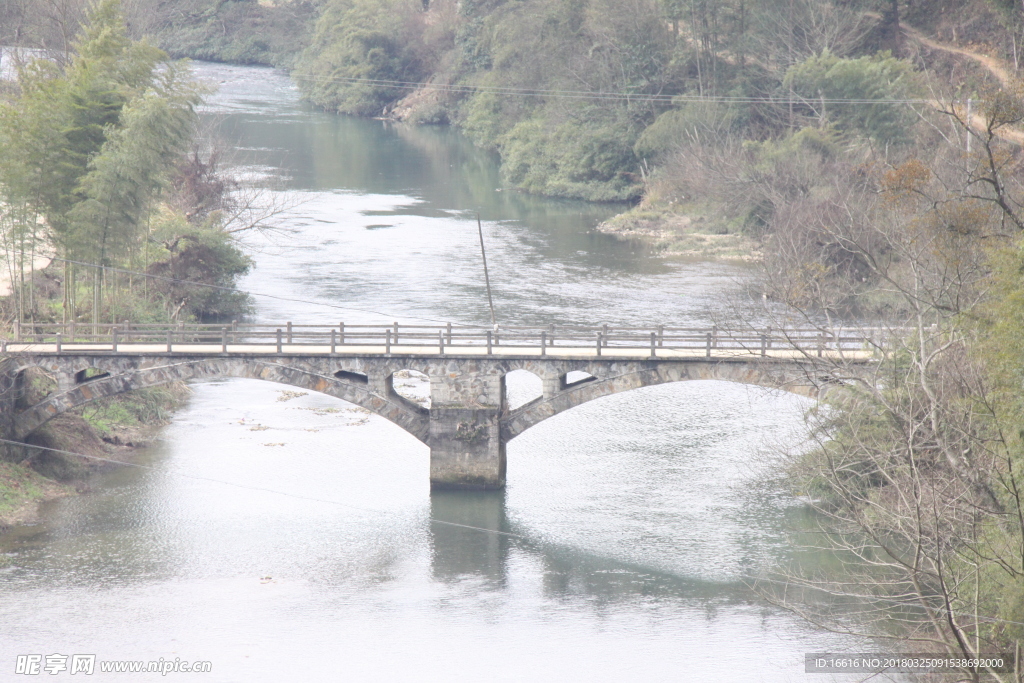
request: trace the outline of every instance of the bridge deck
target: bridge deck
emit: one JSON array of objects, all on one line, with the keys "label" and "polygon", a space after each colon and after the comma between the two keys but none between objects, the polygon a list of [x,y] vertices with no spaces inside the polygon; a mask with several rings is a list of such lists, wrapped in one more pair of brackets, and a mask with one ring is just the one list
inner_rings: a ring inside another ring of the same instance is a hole
[{"label": "bridge deck", "polygon": [[7,353],[84,355],[207,356],[325,356],[344,357],[348,356],[458,358],[466,357],[576,359],[610,358],[636,360],[754,360],[759,358],[789,360],[817,357],[851,360],[867,360],[872,358],[872,351],[860,349],[824,349],[819,352],[795,348],[738,349],[734,348],[719,349],[658,347],[654,348],[577,346],[550,346],[546,347],[505,345],[488,347],[462,345],[442,348],[437,345],[395,344],[389,345],[349,345],[332,347],[328,345],[282,344],[280,348],[275,344],[238,344],[178,343],[174,344],[130,343],[64,343],[58,348],[56,343],[8,343],[6,347]]},{"label": "bridge deck", "polygon": [[637,328],[549,326],[543,329],[526,327],[478,328],[464,326],[368,325],[301,325],[288,322],[283,325],[135,324],[14,324],[10,338],[0,337],[0,354],[113,354],[122,355],[263,356],[458,357],[581,359],[597,358],[679,360],[715,359],[748,361],[758,357],[789,361],[816,358],[862,361],[873,357],[880,331],[862,330],[852,335],[841,330],[793,329],[736,330],[659,327],[653,330]]}]

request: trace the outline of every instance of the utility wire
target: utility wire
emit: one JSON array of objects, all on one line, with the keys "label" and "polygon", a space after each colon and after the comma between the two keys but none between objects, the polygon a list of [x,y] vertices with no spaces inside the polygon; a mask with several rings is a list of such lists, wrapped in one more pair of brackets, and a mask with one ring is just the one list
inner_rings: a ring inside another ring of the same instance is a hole
[{"label": "utility wire", "polygon": [[[327,307],[333,309],[366,313],[392,319],[396,317],[445,324],[451,321],[412,315],[396,316],[389,313],[367,309],[356,308],[320,301],[314,301],[250,291],[240,290],[236,288],[158,275],[111,266],[107,266],[52,256],[51,260],[60,262],[144,277],[156,280],[179,284],[184,284],[207,288],[215,290],[247,294],[259,297],[292,303],[300,303]],[[451,323],[455,326],[464,327],[480,327],[469,323]],[[25,256],[30,254],[26,252],[13,252]]]},{"label": "utility wire", "polygon": [[669,104],[676,101],[697,102],[794,104],[822,103],[829,104],[932,104],[934,100],[919,98],[831,98],[826,97],[804,98],[757,96],[717,96],[713,95],[632,93],[555,89],[538,89],[507,87],[447,84],[437,83],[335,76],[313,76],[291,73],[290,77],[296,80],[320,83],[332,82],[355,85],[365,85],[413,90],[425,88],[460,94],[490,94],[506,96],[549,97],[576,99],[590,99],[620,101],[637,101]]},{"label": "utility wire", "polygon": [[[329,504],[371,514],[390,514],[386,511],[356,506],[339,501],[298,494],[262,487],[242,484],[225,480],[191,474],[172,469],[168,469],[85,454],[61,449],[57,449],[0,438],[0,443],[17,445],[26,448],[32,448],[70,455],[100,462],[131,467],[194,480],[216,483],[242,489],[269,493],[286,497],[321,503]],[[428,521],[442,525],[463,528],[505,536],[520,538],[526,538],[518,534],[440,520],[430,517]]]},{"label": "utility wire", "polygon": [[[172,469],[168,469],[85,454],[62,449],[57,449],[0,438],[0,442],[25,448],[44,450],[83,458],[95,461],[124,466],[200,481],[220,484],[240,489],[269,493],[285,497],[333,505],[370,514],[396,514],[381,510],[360,507],[339,501],[292,493],[264,487],[247,485],[220,479],[191,474]],[[440,520],[428,516],[429,522],[445,526],[467,529],[507,537],[516,538],[528,543],[533,543],[528,537],[514,533]],[[988,623],[998,623],[1024,626],[1024,622],[957,612],[950,612],[956,616],[967,617]],[[755,583],[768,583],[787,586],[792,586],[794,582],[762,577],[740,577],[752,589]],[[893,598],[871,597],[871,600],[906,606],[906,601]],[[801,586],[827,593],[826,589],[810,584]]]},{"label": "utility wire", "polygon": [[[327,499],[290,493],[262,486],[256,486],[230,481],[146,465],[68,451],[8,439],[0,438],[0,443],[8,443],[21,446],[27,449],[38,449],[99,462],[125,466],[200,481],[206,481],[282,497],[325,504],[372,514],[389,514],[385,511],[361,507]],[[515,539],[530,543],[529,539],[517,533],[468,524],[464,524],[428,517],[427,521],[444,526],[452,526]],[[1010,624],[1016,626],[1024,626],[1024,622],[1016,622],[1003,618],[984,616],[962,612],[949,612],[957,616],[968,616],[982,622],[994,624]],[[795,582],[789,582],[761,577],[745,577],[740,580],[749,583],[749,587],[753,590],[753,584],[774,584],[780,586],[793,586]],[[871,600],[906,606],[906,601],[893,598],[877,597],[870,597]],[[824,593],[829,592],[821,587],[805,584],[802,588],[808,588]]]},{"label": "utility wire", "polygon": [[488,302],[489,306],[492,326],[494,331],[497,332],[498,326],[496,322],[493,301],[492,297],[488,270],[481,222],[479,212],[476,217],[477,221],[481,252],[482,256]]}]

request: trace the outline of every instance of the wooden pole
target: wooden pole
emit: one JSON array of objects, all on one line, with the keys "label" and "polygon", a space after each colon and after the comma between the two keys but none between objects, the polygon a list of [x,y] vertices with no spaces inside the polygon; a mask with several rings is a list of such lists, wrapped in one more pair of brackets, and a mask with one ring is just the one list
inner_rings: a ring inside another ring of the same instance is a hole
[{"label": "wooden pole", "polygon": [[478,231],[480,242],[486,285],[492,328],[496,330],[497,328],[489,277],[482,231],[482,225],[479,213],[477,215]]}]

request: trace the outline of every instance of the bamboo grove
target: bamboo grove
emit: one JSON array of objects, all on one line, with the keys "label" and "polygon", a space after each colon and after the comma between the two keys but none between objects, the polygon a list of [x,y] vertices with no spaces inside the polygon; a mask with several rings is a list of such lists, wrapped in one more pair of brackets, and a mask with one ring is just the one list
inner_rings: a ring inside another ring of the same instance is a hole
[{"label": "bamboo grove", "polygon": [[210,175],[212,160],[200,158],[196,108],[205,92],[184,64],[172,61],[159,49],[129,38],[117,0],[106,0],[94,6],[69,52],[38,55],[13,50],[4,57],[17,79],[5,82],[0,111],[0,248],[12,292],[5,316],[24,322],[39,320],[103,321],[132,318],[166,319],[185,315],[202,316],[245,303],[237,297],[214,302],[208,293],[175,291],[138,274],[146,271],[185,276],[218,284],[230,284],[249,264],[223,229],[219,206],[188,207],[197,182],[224,202],[225,182]]}]

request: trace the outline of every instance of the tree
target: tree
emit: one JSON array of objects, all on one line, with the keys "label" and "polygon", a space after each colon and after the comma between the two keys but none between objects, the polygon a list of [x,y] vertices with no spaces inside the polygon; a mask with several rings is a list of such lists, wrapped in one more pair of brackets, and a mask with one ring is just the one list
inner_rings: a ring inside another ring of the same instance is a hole
[{"label": "tree", "polygon": [[422,15],[422,4],[417,0],[336,0],[328,5],[318,22],[312,43],[299,60],[295,74],[307,97],[317,104],[337,112],[369,116],[380,115],[385,108],[409,92],[414,85],[427,77],[429,72],[416,57],[415,45],[420,37],[410,17]]},{"label": "tree", "polygon": [[[200,91],[184,68],[168,62],[165,54],[149,45],[129,39],[117,0],[104,0],[93,8],[67,66],[40,58],[21,69],[18,80],[19,92],[11,102],[0,106],[0,147],[6,162],[0,170],[0,187],[6,204],[20,208],[18,234],[31,233],[33,246],[45,237],[61,258],[110,265],[131,265],[145,239],[144,220],[190,138]],[[65,274],[64,316],[75,317],[75,270],[68,268]],[[98,319],[104,281],[98,270],[93,277],[93,321]]]},{"label": "tree", "polygon": [[[829,390],[813,417],[810,450],[788,454],[785,467],[795,490],[808,497],[820,524],[819,544],[835,552],[840,569],[831,575],[788,571],[786,584],[765,583],[767,595],[830,629],[893,640],[897,648],[971,658],[983,653],[1013,652],[1024,631],[1024,458],[1020,382],[1024,375],[1024,350],[1019,346],[1024,316],[1022,237],[1019,210],[1023,189],[1012,171],[1020,155],[994,135],[1001,126],[1024,119],[1021,109],[998,97],[986,105],[986,131],[946,125],[943,131],[954,144],[933,146],[934,153],[922,158],[907,152],[899,163],[847,163],[833,169],[831,186],[781,205],[772,221],[763,285],[770,298],[787,305],[776,324],[814,325],[827,340],[853,330],[843,322],[853,312],[872,321],[876,362],[864,368],[843,355],[807,353],[808,373]],[[793,601],[784,594],[794,587],[821,591],[832,599],[816,604]],[[1011,680],[1011,675],[965,667],[958,680]],[[960,144],[965,133],[979,141],[973,154],[965,157]]]},{"label": "tree", "polygon": [[884,54],[854,59],[842,59],[827,51],[795,65],[787,71],[783,84],[806,104],[799,108],[824,121],[834,120],[841,129],[872,138],[881,145],[905,143],[910,140],[910,128],[916,121],[916,116],[903,101],[914,95],[917,88],[912,65]]}]

